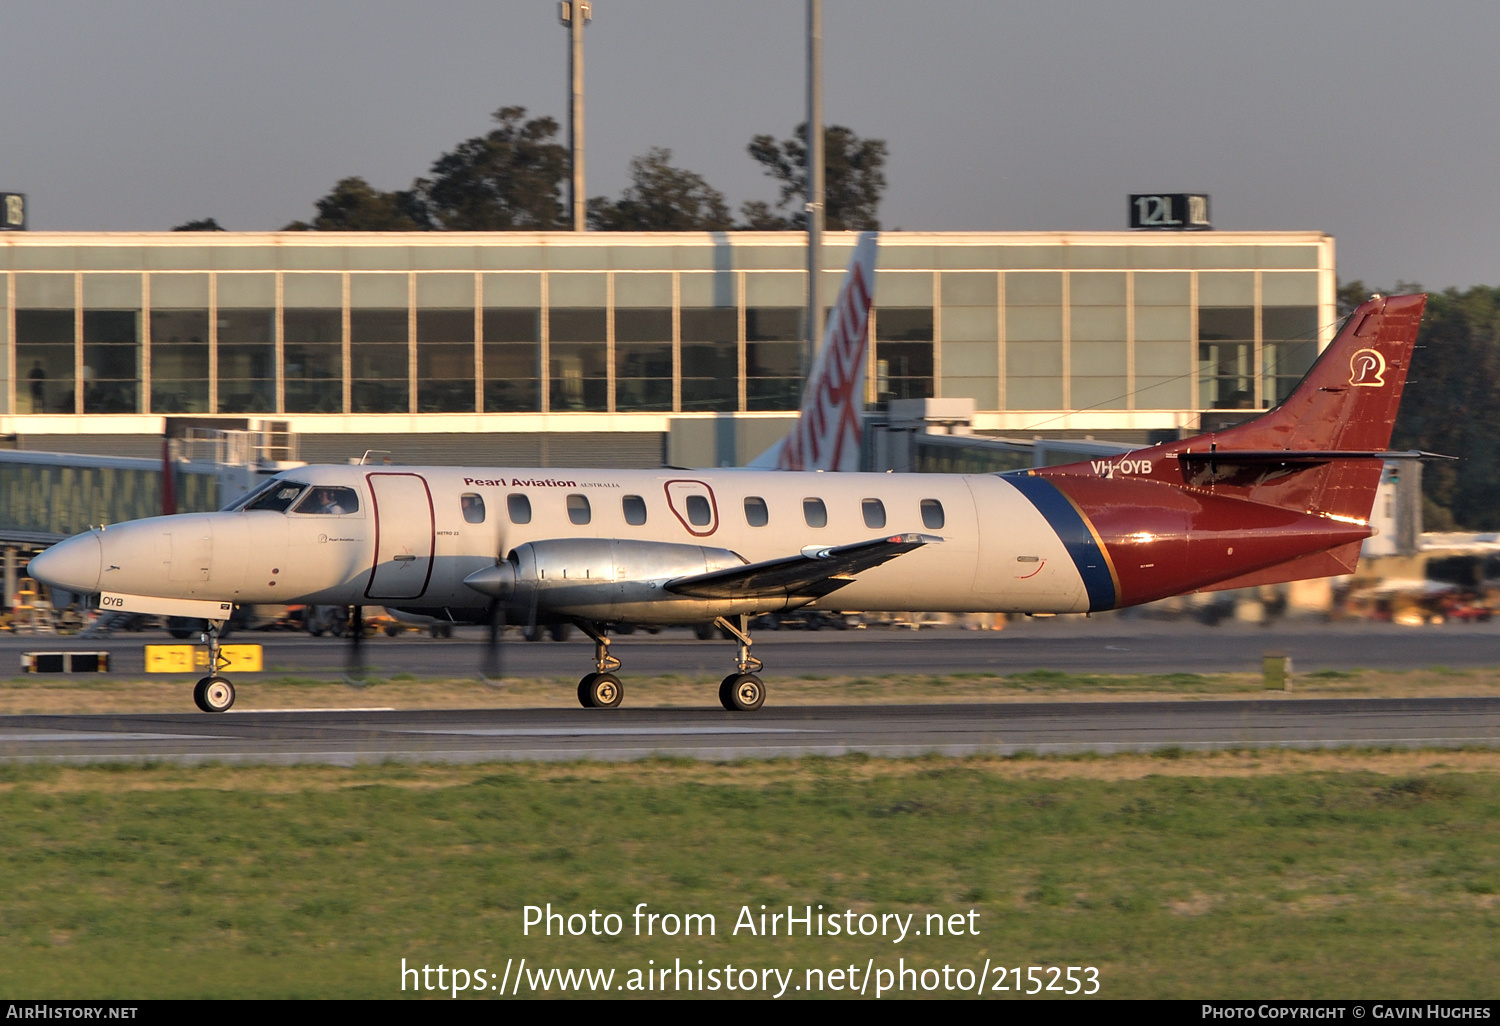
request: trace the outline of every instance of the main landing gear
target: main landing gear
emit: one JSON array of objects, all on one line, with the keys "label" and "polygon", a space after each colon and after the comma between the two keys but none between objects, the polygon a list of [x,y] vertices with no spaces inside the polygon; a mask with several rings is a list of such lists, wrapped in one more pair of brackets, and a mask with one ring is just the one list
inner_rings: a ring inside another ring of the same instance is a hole
[{"label": "main landing gear", "polygon": [[766,688],[756,672],[764,668],[762,661],[750,654],[751,641],[747,616],[742,615],[738,626],[732,624],[724,617],[716,618],[715,625],[735,639],[737,644],[737,672],[726,676],[720,684],[718,697],[725,710],[746,712],[758,710],[765,700]]},{"label": "main landing gear", "polygon": [[[724,678],[719,687],[719,699],[725,710],[745,712],[759,710],[766,697],[765,685],[756,673],[764,668],[762,661],[752,655],[747,616],[740,616],[738,626],[721,616],[713,623],[737,643],[736,671]],[[595,670],[580,679],[577,692],[580,705],[585,708],[616,708],[622,704],[625,686],[614,672],[621,668],[622,662],[609,651],[610,641],[598,626],[587,621],[577,620],[576,625],[595,642]]]},{"label": "main landing gear", "polygon": [[609,638],[594,625],[586,621],[578,621],[579,628],[595,642],[595,672],[587,674],[580,680],[577,693],[580,704],[585,708],[616,708],[622,703],[624,692],[623,684],[613,672],[621,667],[621,660],[609,653]]},{"label": "main landing gear", "polygon": [[193,694],[195,704],[202,711],[210,713],[223,713],[231,708],[235,700],[235,689],[229,680],[219,675],[223,665],[220,654],[220,634],[225,621],[208,621],[208,630],[201,635],[202,641],[208,645],[210,650],[209,657],[210,675],[199,680],[195,686]]}]

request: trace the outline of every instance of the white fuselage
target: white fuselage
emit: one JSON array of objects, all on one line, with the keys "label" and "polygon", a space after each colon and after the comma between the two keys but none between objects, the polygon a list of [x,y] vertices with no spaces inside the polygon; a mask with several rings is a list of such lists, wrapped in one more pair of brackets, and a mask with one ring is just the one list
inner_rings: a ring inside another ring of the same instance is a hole
[{"label": "white fuselage", "polygon": [[[98,545],[98,583],[74,573],[67,585],[75,590],[249,603],[371,604],[425,610],[472,609],[489,601],[463,581],[527,542],[612,538],[729,551],[748,564],[794,555],[807,547],[837,546],[908,532],[942,538],[858,575],[854,581],[814,602],[817,607],[854,610],[1077,612],[1089,609],[1085,583],[1057,532],[1015,487],[999,476],[790,473],[750,471],[464,469],[447,467],[309,466],[280,474],[281,481],[354,490],[359,500],[355,512],[315,513],[251,509],[147,519],[91,532]],[[93,550],[82,536],[65,543],[86,563]],[[625,580],[632,568],[612,565],[610,572]],[[575,579],[598,571],[582,565],[572,570]],[[482,499],[482,519],[472,497]]]}]

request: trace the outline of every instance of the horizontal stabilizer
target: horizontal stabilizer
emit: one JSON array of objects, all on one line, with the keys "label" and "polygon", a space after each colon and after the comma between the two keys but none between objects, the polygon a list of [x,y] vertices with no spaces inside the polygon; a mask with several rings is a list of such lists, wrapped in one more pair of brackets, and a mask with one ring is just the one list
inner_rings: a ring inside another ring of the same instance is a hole
[{"label": "horizontal stabilizer", "polygon": [[666,583],[665,591],[694,598],[735,599],[776,596],[815,597],[828,594],[852,582],[855,575],[924,545],[941,541],[941,537],[914,533],[893,536],[835,547],[809,547],[798,555],[680,578]]},{"label": "horizontal stabilizer", "polygon": [[1180,461],[1188,462],[1238,464],[1245,463],[1321,463],[1346,459],[1417,460],[1456,460],[1456,457],[1416,450],[1395,451],[1383,450],[1224,450],[1211,449],[1196,451],[1188,451],[1171,454]]}]

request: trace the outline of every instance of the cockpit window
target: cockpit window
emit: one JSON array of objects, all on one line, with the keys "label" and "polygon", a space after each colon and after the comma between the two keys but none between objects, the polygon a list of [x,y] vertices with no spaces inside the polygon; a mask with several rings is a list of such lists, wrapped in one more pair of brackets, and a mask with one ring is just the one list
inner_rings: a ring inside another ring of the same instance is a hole
[{"label": "cockpit window", "polygon": [[285,512],[308,485],[292,481],[280,480],[273,483],[244,507],[247,511],[256,510],[265,510],[277,512]]},{"label": "cockpit window", "polygon": [[293,511],[299,514],[330,515],[340,515],[358,512],[359,502],[357,494],[353,489],[345,487],[323,486],[315,486]]},{"label": "cockpit window", "polygon": [[250,491],[239,497],[223,507],[220,511],[227,512],[240,510],[245,508],[252,502],[256,500],[268,491],[279,487],[285,483],[279,479],[271,479],[262,482]]}]

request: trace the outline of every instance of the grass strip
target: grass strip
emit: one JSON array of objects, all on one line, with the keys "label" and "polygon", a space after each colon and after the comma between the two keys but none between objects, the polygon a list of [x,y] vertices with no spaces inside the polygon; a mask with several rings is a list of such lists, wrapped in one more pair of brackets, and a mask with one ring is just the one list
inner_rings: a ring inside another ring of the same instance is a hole
[{"label": "grass strip", "polygon": [[[648,962],[808,969],[877,962],[890,965],[1097,965],[1105,997],[1492,997],[1500,943],[1500,757],[1477,752],[1240,753],[1065,759],[812,759],[720,765],[677,762],[469,767],[0,767],[0,815],[7,826],[7,857],[0,865],[0,986],[6,994],[57,997],[399,997],[399,962],[502,970],[509,957],[537,966],[643,968]],[[883,913],[977,913],[978,936],[873,938],[730,935],[742,906]],[[713,913],[716,936],[522,937],[523,906],[628,915],[643,900],[653,912]]]}]

